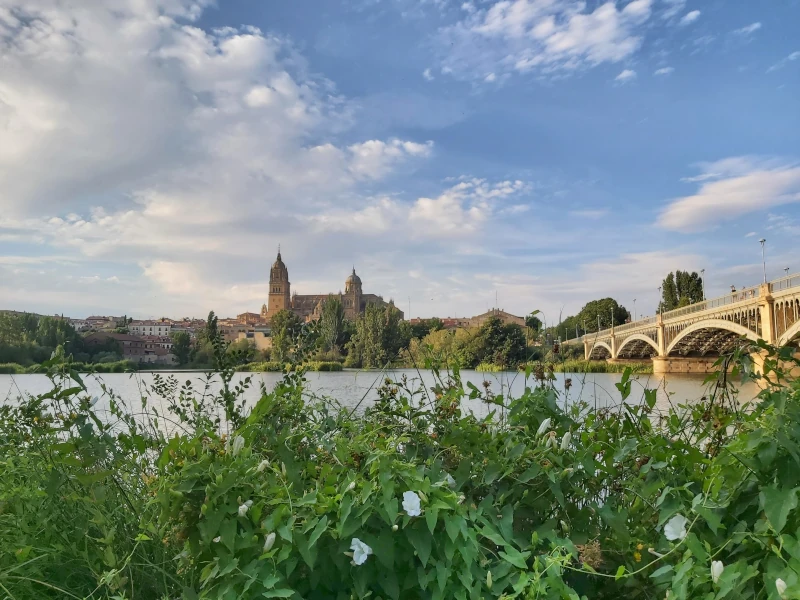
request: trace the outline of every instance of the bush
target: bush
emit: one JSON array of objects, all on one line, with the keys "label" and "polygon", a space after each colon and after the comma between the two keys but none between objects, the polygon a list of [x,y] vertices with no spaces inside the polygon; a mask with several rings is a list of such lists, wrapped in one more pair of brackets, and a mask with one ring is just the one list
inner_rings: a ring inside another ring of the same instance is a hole
[{"label": "bush", "polygon": [[[224,370],[222,391],[215,396],[157,375],[143,405],[124,406],[109,398],[109,412],[97,413],[83,383],[58,394],[64,373],[53,373],[54,393],[0,407],[0,587],[12,598],[311,598],[532,598],[551,600],[642,598],[699,599],[796,598],[800,592],[800,511],[797,506],[800,462],[800,385],[772,374],[756,405],[741,407],[724,369],[709,379],[709,395],[697,405],[656,408],[656,391],[645,391],[644,403],[596,410],[580,403],[564,408],[544,375],[518,399],[500,398],[460,382],[458,369],[427,391],[386,379],[375,405],[358,415],[329,401],[308,401],[301,372],[291,372],[246,415],[242,401],[250,380],[231,388],[232,369]],[[466,398],[487,403],[497,411],[480,418],[460,408]],[[751,347],[730,357],[740,373],[752,377]],[[630,369],[616,386],[624,402],[631,392]],[[147,407],[160,397],[158,417]]]},{"label": "bush", "polygon": [[0,374],[20,374],[25,373],[25,367],[19,364],[15,363],[4,363],[0,365]]}]

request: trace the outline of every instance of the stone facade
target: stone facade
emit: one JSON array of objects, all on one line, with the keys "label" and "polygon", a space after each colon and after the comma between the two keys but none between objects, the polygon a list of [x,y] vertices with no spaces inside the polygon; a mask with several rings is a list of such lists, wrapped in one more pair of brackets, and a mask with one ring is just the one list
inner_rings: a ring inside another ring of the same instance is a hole
[{"label": "stone facade", "polygon": [[[292,311],[305,321],[316,320],[320,316],[323,302],[330,296],[337,298],[342,304],[346,319],[354,320],[365,311],[368,304],[375,304],[386,307],[388,303],[380,296],[373,294],[364,294],[362,288],[362,281],[353,268],[352,272],[346,280],[344,293],[314,294],[309,295],[291,294],[288,270],[282,259],[280,251],[275,262],[270,269],[269,295],[268,302],[262,306],[260,314],[263,320],[268,321],[278,312],[285,309]],[[400,319],[404,316],[402,312],[397,309],[400,314]]]}]

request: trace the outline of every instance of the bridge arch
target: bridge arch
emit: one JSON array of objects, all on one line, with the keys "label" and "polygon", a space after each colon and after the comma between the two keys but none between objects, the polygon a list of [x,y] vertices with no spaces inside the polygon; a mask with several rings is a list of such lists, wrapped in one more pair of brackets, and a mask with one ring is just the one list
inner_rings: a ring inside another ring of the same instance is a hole
[{"label": "bridge arch", "polygon": [[589,358],[592,359],[598,360],[606,358],[613,358],[613,353],[611,347],[607,343],[600,341],[594,343],[589,353]]},{"label": "bridge arch", "polygon": [[788,344],[795,338],[800,336],[800,320],[793,325],[783,334],[779,340],[777,345],[780,347]]},{"label": "bridge arch", "polygon": [[758,335],[746,327],[725,319],[709,319],[696,322],[682,329],[669,345],[666,350],[666,357],[674,353],[683,355],[694,353],[704,356],[710,352],[720,354],[732,348],[740,337],[745,337],[754,342],[758,340]]},{"label": "bridge arch", "polygon": [[[654,354],[659,355],[659,348],[657,343],[649,336],[641,334],[632,334],[626,338],[618,348],[616,358],[647,358]],[[655,352],[649,352],[650,348]]]}]

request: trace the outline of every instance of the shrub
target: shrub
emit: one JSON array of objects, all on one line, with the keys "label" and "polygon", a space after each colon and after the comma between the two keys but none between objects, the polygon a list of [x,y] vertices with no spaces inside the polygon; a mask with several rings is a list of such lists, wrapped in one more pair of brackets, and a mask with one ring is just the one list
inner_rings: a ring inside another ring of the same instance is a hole
[{"label": "shrub", "polygon": [[2,363],[0,366],[0,374],[18,374],[25,373],[25,367],[19,364],[15,363]]},{"label": "shrub", "polygon": [[[738,366],[709,378],[709,395],[697,405],[656,407],[656,391],[644,391],[644,403],[596,410],[579,403],[565,408],[544,374],[517,399],[502,398],[461,383],[457,369],[428,390],[387,379],[379,390],[379,400],[359,416],[329,401],[308,400],[302,370],[291,372],[247,414],[242,399],[250,378],[231,388],[232,367],[222,370],[222,391],[215,395],[158,375],[134,409],[108,396],[108,410],[98,413],[79,375],[75,386],[64,390],[65,366],[53,373],[54,392],[0,407],[0,587],[12,598],[364,598],[517,598],[616,600],[620,598],[796,598],[800,590],[800,511],[797,507],[800,464],[800,385],[772,371],[757,404],[742,408],[729,384],[736,372],[752,378],[749,351],[762,350],[776,359],[776,350],[763,346],[737,351],[729,360]],[[481,418],[460,408],[465,399],[486,402],[495,411]],[[627,369],[617,386],[622,401],[628,400],[633,382]],[[158,415],[149,407],[158,398]]]}]

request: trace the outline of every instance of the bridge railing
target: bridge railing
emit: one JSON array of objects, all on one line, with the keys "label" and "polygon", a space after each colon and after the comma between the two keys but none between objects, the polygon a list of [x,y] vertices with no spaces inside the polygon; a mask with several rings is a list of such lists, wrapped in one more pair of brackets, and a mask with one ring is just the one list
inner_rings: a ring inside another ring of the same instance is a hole
[{"label": "bridge railing", "polygon": [[755,287],[745,288],[739,291],[720,297],[691,304],[687,306],[662,313],[662,319],[665,321],[677,318],[693,313],[721,307],[756,298],[760,296],[760,288],[756,285]]},{"label": "bridge railing", "polygon": [[[653,316],[616,326],[612,329],[615,334],[650,324],[654,324],[658,321],[656,316]],[[612,328],[607,328],[596,332],[583,334],[580,339],[583,341],[589,341],[611,335]]]},{"label": "bridge railing", "polygon": [[780,291],[800,286],[800,274],[793,274],[771,282],[769,284],[771,293],[772,292]]}]

